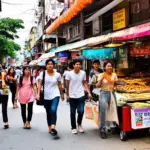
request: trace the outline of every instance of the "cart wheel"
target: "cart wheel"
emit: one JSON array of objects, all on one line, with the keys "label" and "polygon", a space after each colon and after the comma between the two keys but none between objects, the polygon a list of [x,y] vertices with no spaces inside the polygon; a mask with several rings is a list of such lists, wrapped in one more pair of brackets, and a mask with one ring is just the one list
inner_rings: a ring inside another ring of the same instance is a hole
[{"label": "cart wheel", "polygon": [[116,134],[116,128],[112,128],[111,131],[112,134]]},{"label": "cart wheel", "polygon": [[127,139],[127,133],[123,131],[120,131],[120,138],[122,141],[126,141]]}]

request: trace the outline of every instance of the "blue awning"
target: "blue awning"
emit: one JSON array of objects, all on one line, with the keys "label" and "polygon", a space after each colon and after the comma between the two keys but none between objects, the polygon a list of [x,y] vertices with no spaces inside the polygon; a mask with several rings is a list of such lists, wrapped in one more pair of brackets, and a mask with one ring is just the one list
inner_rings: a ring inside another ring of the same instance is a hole
[{"label": "blue awning", "polygon": [[105,59],[117,59],[118,55],[117,50],[119,48],[102,48],[100,49],[86,49],[82,51],[82,54],[85,59],[93,60],[96,59],[102,60]]}]

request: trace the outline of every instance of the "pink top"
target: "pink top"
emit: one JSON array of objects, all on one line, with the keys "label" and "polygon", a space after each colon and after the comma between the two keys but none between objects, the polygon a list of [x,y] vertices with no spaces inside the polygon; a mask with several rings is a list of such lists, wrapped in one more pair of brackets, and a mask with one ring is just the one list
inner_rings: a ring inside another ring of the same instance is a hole
[{"label": "pink top", "polygon": [[[30,77],[26,80],[27,79],[23,79],[22,84],[22,85],[19,90],[18,101],[22,104],[27,104],[34,101],[35,100],[35,96],[32,85],[31,86],[31,81]],[[33,78],[33,84],[35,84],[35,78]],[[19,85],[19,81],[18,79],[18,83]]]}]

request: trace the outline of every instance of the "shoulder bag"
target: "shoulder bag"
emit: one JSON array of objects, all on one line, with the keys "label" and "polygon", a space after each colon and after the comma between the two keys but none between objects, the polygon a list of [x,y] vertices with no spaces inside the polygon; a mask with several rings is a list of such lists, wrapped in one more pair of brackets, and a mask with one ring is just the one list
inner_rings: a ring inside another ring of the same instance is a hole
[{"label": "shoulder bag", "polygon": [[36,104],[40,106],[43,106],[44,104],[44,92],[45,78],[45,70],[43,73],[43,78],[42,82],[43,86],[43,90],[40,91],[40,99],[36,101]]}]

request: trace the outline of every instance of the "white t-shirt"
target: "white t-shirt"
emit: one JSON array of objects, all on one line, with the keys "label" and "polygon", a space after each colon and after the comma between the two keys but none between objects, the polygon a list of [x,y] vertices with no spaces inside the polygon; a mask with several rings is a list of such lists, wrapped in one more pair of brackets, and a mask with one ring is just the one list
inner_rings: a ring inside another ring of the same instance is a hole
[{"label": "white t-shirt", "polygon": [[66,80],[70,81],[69,90],[69,97],[72,98],[80,98],[84,96],[85,94],[83,84],[82,82],[85,80],[86,80],[86,75],[85,71],[80,70],[80,71],[77,75],[74,71],[73,69],[72,71],[68,72],[66,78]]},{"label": "white t-shirt", "polygon": [[[55,72],[54,76],[49,76],[46,70],[45,72],[45,77],[44,92],[44,99],[49,100],[51,100],[55,98],[55,97],[59,97],[60,95],[60,93],[58,85],[58,81],[62,82],[61,81],[61,75],[57,72]],[[43,80],[43,72],[41,72],[39,76],[39,79],[42,80]]]},{"label": "white t-shirt", "polygon": [[18,69],[16,69],[16,75],[18,79],[22,74],[22,71]]},{"label": "white t-shirt", "polygon": [[37,88],[39,83],[40,78],[40,75],[36,77],[36,82]]},{"label": "white t-shirt", "polygon": [[63,75],[66,80],[66,78],[67,74],[71,71],[66,70]]}]

